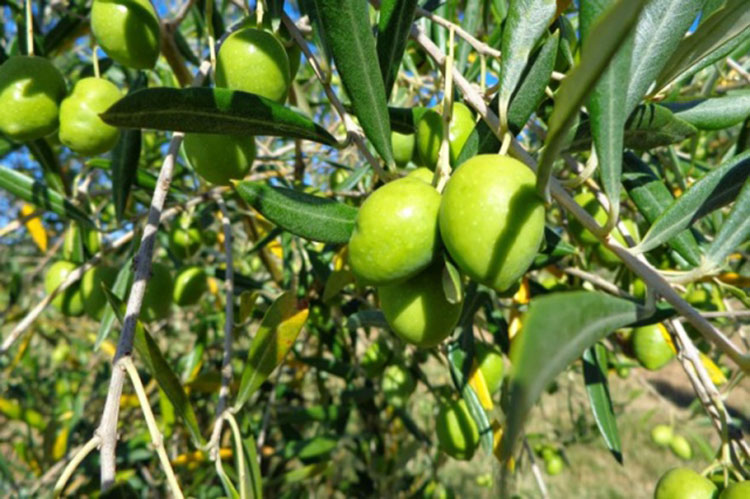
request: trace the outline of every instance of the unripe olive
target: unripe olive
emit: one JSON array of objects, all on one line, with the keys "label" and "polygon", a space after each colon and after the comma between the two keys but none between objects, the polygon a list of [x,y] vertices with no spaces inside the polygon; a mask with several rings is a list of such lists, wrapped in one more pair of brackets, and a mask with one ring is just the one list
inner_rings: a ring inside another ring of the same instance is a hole
[{"label": "unripe olive", "polygon": [[420,167],[411,171],[406,177],[411,178],[418,179],[428,184],[432,184],[432,182],[434,175],[433,171],[426,167]]},{"label": "unripe olive", "polygon": [[692,470],[687,468],[675,468],[670,470],[662,476],[657,484],[654,494],[654,499],[715,499],[718,495],[718,489],[711,481]]},{"label": "unripe olive", "polygon": [[548,475],[553,476],[560,474],[564,468],[564,462],[562,458],[558,455],[554,455],[545,460],[545,469]]},{"label": "unripe olive", "polygon": [[284,47],[274,35],[263,30],[252,28],[243,28],[230,35],[222,44],[217,55],[215,79],[217,86],[253,93],[280,103],[285,101],[291,80],[289,59]]},{"label": "unripe olive", "polygon": [[[622,260],[613,252],[603,244],[600,243],[595,245],[595,251],[598,258],[605,266],[610,267],[618,265],[622,263]],[[623,222],[634,242],[638,243],[640,240],[640,236],[638,228],[634,221],[626,218]],[[621,232],[616,228],[614,228],[611,233],[615,240],[619,242],[623,246],[628,247],[625,239]]]},{"label": "unripe olive", "polygon": [[436,419],[436,431],[440,448],[449,455],[456,459],[463,460],[470,460],[474,454],[479,440],[479,432],[464,400],[446,400],[441,402],[438,415]]},{"label": "unripe olive", "polygon": [[[76,282],[64,291],[58,294],[52,301],[53,306],[67,316],[80,316],[84,310],[83,299],[80,290],[80,283]],[[46,294],[49,294],[65,281],[68,275],[76,269],[77,265],[71,262],[62,260],[54,263],[47,269],[44,282]]]},{"label": "unripe olive", "polygon": [[377,287],[380,304],[386,319],[393,332],[406,342],[425,348],[433,347],[443,341],[453,330],[459,319],[462,305],[449,303],[446,298],[442,285],[442,269],[440,265],[433,265],[412,278],[396,284]]},{"label": "unripe olive", "polygon": [[176,257],[182,260],[187,259],[194,255],[200,247],[202,242],[201,233],[197,227],[188,225],[184,227],[179,221],[172,226],[169,235],[169,248]]},{"label": "unripe olive", "polygon": [[405,167],[411,160],[414,152],[415,138],[414,134],[403,134],[393,131],[391,134],[391,139],[393,151],[394,159],[398,167]]},{"label": "unripe olive", "polygon": [[174,301],[177,305],[184,306],[188,306],[196,304],[207,289],[208,286],[207,277],[203,269],[196,266],[192,266],[184,269],[179,272],[175,281],[173,296]]},{"label": "unripe olive", "polygon": [[688,440],[684,436],[678,435],[674,435],[672,439],[669,443],[669,447],[676,456],[684,460],[688,460],[692,458],[692,448]]},{"label": "unripe olive", "polygon": [[194,134],[190,133],[185,135],[184,141],[184,151],[192,168],[206,181],[218,185],[230,185],[230,180],[240,180],[245,177],[250,170],[256,155],[256,148],[253,136],[237,136],[213,134]]},{"label": "unripe olive", "polygon": [[334,171],[330,176],[329,181],[331,190],[336,190],[346,181],[349,176],[349,172],[345,169],[339,168]]},{"label": "unripe olive", "polygon": [[386,399],[389,403],[395,407],[404,407],[409,398],[416,386],[416,382],[410,371],[406,367],[396,364],[386,368],[383,374],[382,385],[382,389]]},{"label": "unripe olive", "polygon": [[100,319],[105,309],[107,302],[106,296],[101,286],[103,283],[108,289],[113,286],[117,276],[117,270],[111,267],[100,265],[88,270],[83,276],[80,287],[86,314],[93,319]]},{"label": "unripe olive", "polygon": [[440,233],[445,246],[462,271],[473,279],[498,291],[504,291],[526,272],[532,262],[543,239],[545,214],[544,206],[535,189],[536,177],[525,165],[511,158],[497,155],[478,155],[462,164],[450,178],[445,187],[439,215]]},{"label": "unripe olive", "polygon": [[[437,165],[440,147],[443,136],[443,127],[441,114],[432,109],[425,112],[417,123],[416,137],[417,151],[422,162],[433,171]],[[475,125],[473,113],[465,104],[458,102],[453,105],[451,120],[449,124],[449,148],[451,165],[455,163],[466,141],[470,135]]]},{"label": "unripe olive", "polygon": [[674,436],[673,429],[670,425],[660,424],[654,427],[651,432],[651,438],[654,443],[659,446],[664,447],[668,447]]},{"label": "unripe olive", "polygon": [[114,84],[101,78],[90,77],[77,81],[70,95],[62,101],[60,108],[60,127],[59,134],[61,142],[74,151],[84,155],[98,155],[110,150],[115,144],[119,136],[119,132],[117,128],[103,122],[99,116],[121,97],[121,92]]},{"label": "unripe olive", "polygon": [[160,50],[160,26],[158,16],[149,0],[94,0],[91,9],[91,28],[97,42],[111,59],[123,65],[136,69],[150,69],[154,67],[158,58]]},{"label": "unripe olive", "polygon": [[41,138],[54,132],[58,126],[59,105],[66,92],[66,86],[62,75],[56,67],[46,58],[34,56],[13,56],[6,60],[0,67],[0,131],[13,140],[23,142]]},{"label": "unripe olive", "polygon": [[147,284],[140,316],[142,320],[152,321],[165,319],[169,315],[173,294],[173,282],[169,268],[165,265],[155,261],[152,265],[151,277]]},{"label": "unripe olive", "polygon": [[641,327],[635,329],[631,337],[631,343],[634,354],[639,363],[649,370],[658,370],[668,363],[675,355],[667,340],[664,335],[668,333],[661,324],[654,324]]},{"label": "unripe olive", "polygon": [[750,498],[750,481],[744,481],[731,484],[723,491],[719,497],[719,499],[746,499]]},{"label": "unripe olive", "polygon": [[494,393],[499,390],[502,383],[503,373],[503,362],[502,351],[498,346],[481,342],[475,343],[475,356],[477,364],[482,374],[490,394]]},{"label": "unripe olive", "polygon": [[360,365],[363,369],[368,377],[373,378],[381,374],[387,362],[390,355],[390,352],[386,343],[381,340],[379,340],[372,343],[365,352],[360,362]]},{"label": "unripe olive", "polygon": [[406,177],[391,182],[373,192],[362,205],[357,215],[353,232],[349,244],[349,259],[353,273],[364,283],[376,285],[388,285],[408,279],[427,267],[432,262],[439,245],[437,217],[440,204],[440,195],[432,186],[415,179]]},{"label": "unripe olive", "polygon": [[[596,221],[600,226],[606,224],[608,216],[606,211],[603,207],[597,200],[594,194],[588,191],[575,195],[574,200],[588,212]],[[582,244],[596,244],[599,242],[596,236],[587,229],[575,218],[571,218],[568,225],[570,233]]]}]

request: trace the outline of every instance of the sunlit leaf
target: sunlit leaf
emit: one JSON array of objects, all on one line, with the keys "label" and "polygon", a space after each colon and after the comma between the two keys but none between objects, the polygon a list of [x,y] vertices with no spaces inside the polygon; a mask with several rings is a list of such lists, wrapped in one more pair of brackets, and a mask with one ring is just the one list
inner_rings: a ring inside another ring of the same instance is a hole
[{"label": "sunlit leaf", "polygon": [[583,374],[590,405],[598,428],[610,451],[618,462],[623,463],[622,455],[621,442],[607,380],[607,369],[608,357],[606,348],[600,344],[596,344],[585,351],[583,355]]}]

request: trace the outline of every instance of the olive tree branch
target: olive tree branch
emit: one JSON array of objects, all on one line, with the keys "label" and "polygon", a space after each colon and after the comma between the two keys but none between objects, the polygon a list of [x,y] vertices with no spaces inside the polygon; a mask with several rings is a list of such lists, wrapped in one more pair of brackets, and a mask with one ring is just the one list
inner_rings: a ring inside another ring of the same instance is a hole
[{"label": "olive tree branch", "polygon": [[155,420],[152,410],[139,375],[131,357],[123,357],[123,364],[128,373],[143,412],[146,423],[154,446],[167,478],[167,482],[174,497],[180,499],[184,497],[178,483],[165,448],[162,435]]},{"label": "olive tree branch", "polygon": [[365,145],[363,133],[346,111],[343,105],[331,87],[330,83],[326,78],[315,55],[311,52],[302,34],[293,21],[284,13],[282,17],[282,21],[287,28],[294,41],[298,44],[308,60],[318,80],[320,81],[329,100],[339,115],[347,131],[347,139],[345,143],[339,145],[339,147],[345,147],[352,140],[378,176],[384,179],[388,178],[388,176],[381,166],[379,162]]},{"label": "olive tree branch", "polygon": [[[596,235],[600,242],[618,256],[629,269],[637,275],[651,288],[666,300],[707,339],[715,344],[735,362],[744,371],[750,371],[750,355],[745,355],[730,341],[677,293],[658,271],[643,258],[634,255],[603,230],[591,215],[568,194],[556,179],[551,179],[550,186],[552,195],[558,203],[580,221],[582,225]],[[488,107],[483,98],[454,67],[453,77],[457,87],[462,93],[467,103],[475,109],[495,133],[499,135],[499,120],[497,115]],[[412,25],[411,36],[433,59],[444,72],[445,56],[417,25]],[[510,149],[511,154],[535,171],[537,167],[537,163],[514,137]],[[497,137],[502,140],[502,134]]]}]

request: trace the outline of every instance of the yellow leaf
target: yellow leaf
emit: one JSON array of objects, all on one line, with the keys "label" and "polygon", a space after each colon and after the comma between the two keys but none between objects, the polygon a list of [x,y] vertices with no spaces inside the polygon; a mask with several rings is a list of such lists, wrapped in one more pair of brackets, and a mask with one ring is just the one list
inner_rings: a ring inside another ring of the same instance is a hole
[{"label": "yellow leaf", "polygon": [[493,453],[498,460],[501,460],[501,447],[503,431],[501,424],[495,419],[491,422],[491,426],[493,433]]},{"label": "yellow leaf", "polygon": [[524,277],[521,282],[519,288],[513,297],[514,302],[518,304],[528,304],[530,300],[530,289],[529,282],[528,278]]},{"label": "yellow leaf", "polygon": [[712,382],[716,385],[721,385],[727,382],[727,378],[721,370],[713,361],[713,360],[701,352],[699,352],[700,359],[708,374]]},{"label": "yellow leaf", "polygon": [[516,336],[522,329],[522,324],[521,313],[517,309],[513,308],[510,312],[508,332],[509,338],[512,341]]},{"label": "yellow leaf", "polygon": [[482,406],[486,410],[493,410],[493,402],[481,369],[477,368],[476,360],[473,361],[472,371],[469,378],[469,384],[474,390],[477,395]]},{"label": "yellow leaf", "polygon": [[661,332],[663,337],[675,355],[677,354],[677,350],[672,340],[672,338],[670,334],[666,328],[662,323],[658,323],[658,327]]},{"label": "yellow leaf", "polygon": [[57,435],[53,444],[52,449],[52,459],[56,462],[63,458],[67,450],[68,443],[69,429],[67,426],[64,426]]},{"label": "yellow leaf", "polygon": [[219,286],[216,278],[210,276],[207,280],[209,293],[213,295],[218,295],[219,291]]},{"label": "yellow leaf", "polygon": [[274,240],[270,242],[266,246],[269,250],[271,254],[280,260],[283,259],[283,249],[280,242],[278,240]]},{"label": "yellow leaf", "polygon": [[345,265],[348,258],[348,247],[349,246],[345,245],[335,253],[333,259],[333,267],[334,271],[339,271],[343,269]]},{"label": "yellow leaf", "polygon": [[[42,253],[47,252],[48,243],[47,234],[42,224],[40,216],[36,216],[26,221],[25,225],[35,243]],[[31,204],[24,203],[21,209],[21,215],[24,217],[33,213],[35,209]]]}]

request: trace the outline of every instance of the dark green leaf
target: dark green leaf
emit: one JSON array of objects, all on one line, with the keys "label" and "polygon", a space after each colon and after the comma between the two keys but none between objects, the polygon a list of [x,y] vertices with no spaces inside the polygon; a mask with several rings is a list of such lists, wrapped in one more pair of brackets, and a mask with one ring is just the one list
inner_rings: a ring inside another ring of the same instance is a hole
[{"label": "dark green leaf", "polygon": [[[727,55],[750,36],[750,9],[746,0],[728,0],[722,8],[703,20],[697,29],[690,36],[682,38],[661,72],[657,78],[656,89],[660,89],[679,78],[684,78],[693,74]],[[704,16],[708,15],[704,8]]]},{"label": "dark green leaf", "polygon": [[537,187],[540,193],[544,195],[545,199],[549,198],[548,185],[554,162],[567,140],[570,128],[577,118],[582,103],[607,67],[610,61],[621,45],[629,36],[646,0],[620,0],[602,15],[592,27],[583,49],[580,63],[563,80],[555,97],[555,106],[549,121],[549,127],[544,149],[537,173]]},{"label": "dark green leaf", "polygon": [[284,188],[274,187],[259,182],[241,181],[236,186],[238,193],[245,201],[278,226],[291,233],[312,240],[334,243],[345,243],[349,240],[357,213],[356,208],[328,199],[315,196]]},{"label": "dark green leaf", "polygon": [[394,163],[390,138],[391,131],[387,111],[387,103],[385,89],[378,65],[374,64],[378,57],[369,22],[368,2],[364,0],[352,0],[344,2],[337,0],[314,0],[323,24],[323,36],[331,51],[343,84],[364,132],[382,158],[389,164]]},{"label": "dark green leaf", "polygon": [[391,93],[396,80],[398,71],[404,52],[418,2],[417,0],[381,0],[380,13],[378,26],[377,51],[378,59],[386,94],[386,102],[390,99]]},{"label": "dark green leaf", "polygon": [[750,116],[750,91],[739,91],[723,97],[695,100],[697,101],[667,103],[663,104],[672,111],[676,117],[702,130],[719,130],[739,124]]},{"label": "dark green leaf", "polygon": [[585,351],[583,355],[583,375],[591,409],[600,432],[609,450],[621,465],[623,461],[620,436],[618,430],[607,380],[607,349],[602,345],[598,343]]},{"label": "dark green leaf", "polygon": [[501,114],[507,116],[510,100],[519,82],[530,55],[537,42],[553,21],[557,8],[555,0],[511,0],[503,32],[501,50],[503,54],[513,54],[502,58],[498,92]]},{"label": "dark green leaf", "polygon": [[735,171],[747,171],[747,162],[750,162],[750,150],[729,160],[707,174],[694,184],[654,221],[650,228],[641,241],[632,251],[637,252],[646,252],[667,241],[690,226],[695,220],[697,215],[707,203],[712,203],[711,198],[717,195],[721,197],[727,195],[721,190],[717,191],[717,187],[721,186],[723,178]]},{"label": "dark green leaf", "polygon": [[505,460],[512,455],[514,445],[530,410],[546,386],[569,365],[581,356],[586,349],[613,331],[638,319],[642,312],[635,303],[600,293],[583,291],[548,294],[532,299],[521,331],[512,344],[510,356],[513,367],[511,375],[508,419],[502,442],[502,456]]},{"label": "dark green leaf", "polygon": [[656,79],[669,58],[675,51],[687,30],[694,21],[702,6],[703,0],[651,0],[641,14],[636,28],[631,65],[631,75],[628,89],[627,102],[622,114],[628,116],[635,109]]},{"label": "dark green leaf", "polygon": [[[121,300],[125,299],[133,277],[133,270],[131,264],[125,264],[120,269],[114,283],[111,291],[115,297]],[[97,336],[95,343],[94,349],[98,350],[103,342],[108,336],[116,318],[114,310],[108,299],[108,301],[101,319]],[[133,255],[130,255],[126,262],[130,262]]]},{"label": "dark green leaf", "polygon": [[13,195],[42,209],[51,211],[64,218],[77,221],[84,227],[94,229],[94,225],[87,215],[65,198],[57,191],[49,188],[43,183],[5,166],[0,166],[0,188],[5,189]]},{"label": "dark green leaf", "polygon": [[41,164],[45,182],[52,188],[62,194],[69,196],[71,192],[64,178],[58,156],[52,149],[46,139],[38,139],[27,143],[27,146],[34,157]]},{"label": "dark green leaf", "polygon": [[246,462],[248,466],[248,473],[251,484],[252,499],[262,499],[262,477],[259,465],[259,461],[256,449],[256,441],[251,433],[248,437],[243,440],[243,444],[246,455]]},{"label": "dark green leaf", "polygon": [[309,140],[328,145],[336,145],[336,140],[324,129],[305,116],[275,102],[254,94],[222,88],[154,88],[139,90],[120,99],[101,116],[104,121],[112,125],[124,128],[146,128],[185,132],[276,136]]},{"label": "dark green leaf", "polygon": [[712,265],[718,267],[722,265],[725,258],[741,244],[745,242],[750,234],[750,180],[746,180],[744,185],[737,198],[727,218],[726,218],[707,251],[708,266]]},{"label": "dark green leaf", "polygon": [[422,107],[405,108],[389,107],[388,110],[392,130],[404,134],[410,134],[415,133],[417,123],[423,114],[428,111],[428,108]]},{"label": "dark green leaf", "polygon": [[[593,89],[588,100],[588,109],[590,114],[591,128],[602,186],[615,211],[610,214],[616,218],[619,211],[620,187],[625,122],[627,117],[622,111],[626,102],[630,63],[632,55],[633,41],[632,33],[623,43]],[[580,11],[582,36],[585,44],[592,26],[617,0],[593,0],[582,3]]]},{"label": "dark green leaf", "polygon": [[565,257],[576,253],[578,248],[563,240],[560,235],[548,226],[545,226],[544,235],[544,242],[543,247],[537,255],[532,264],[531,269],[538,269],[554,263]]},{"label": "dark green leaf", "polygon": [[457,304],[463,302],[463,286],[461,276],[457,268],[446,258],[444,262],[445,264],[442,274],[442,286],[447,301],[452,304]]},{"label": "dark green leaf", "polygon": [[373,309],[371,310],[362,310],[349,316],[347,320],[347,328],[353,330],[362,327],[373,327],[383,329],[389,329],[389,326],[382,311]]},{"label": "dark green leaf", "polygon": [[[649,223],[653,223],[674,201],[673,196],[662,180],[655,175],[650,168],[632,153],[626,153],[624,162],[623,184],[633,202]],[[691,232],[686,229],[668,240],[668,244],[692,265],[698,265],[702,256],[696,240]]]}]

